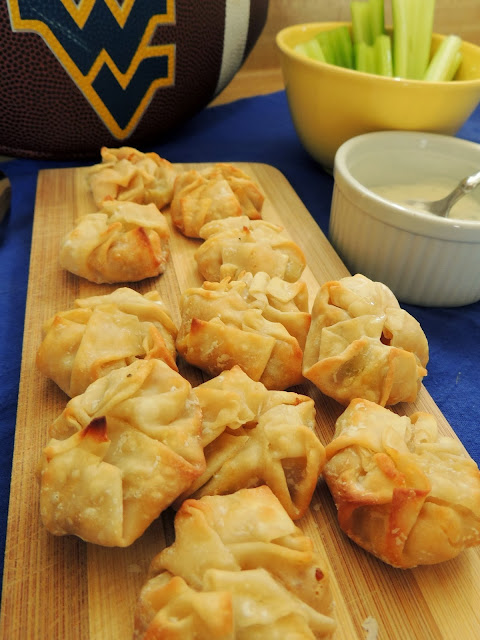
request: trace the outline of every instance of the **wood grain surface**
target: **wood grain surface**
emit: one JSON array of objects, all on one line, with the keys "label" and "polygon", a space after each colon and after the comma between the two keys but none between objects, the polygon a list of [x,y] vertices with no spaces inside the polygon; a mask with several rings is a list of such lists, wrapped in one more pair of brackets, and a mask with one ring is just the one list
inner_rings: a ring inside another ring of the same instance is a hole
[{"label": "wood grain surface", "polygon": [[[71,307],[75,298],[110,292],[118,285],[95,285],[62,270],[58,264],[59,242],[79,214],[95,210],[85,182],[85,169],[42,170],[39,175],[35,213],[11,491],[0,631],[0,638],[11,640],[129,640],[132,636],[134,605],[152,557],[173,540],[172,513],[168,509],[132,546],[122,549],[101,548],[71,536],[55,537],[44,530],[39,515],[39,488],[36,471],[42,449],[48,441],[47,429],[52,420],[63,410],[68,397],[35,369],[35,354],[41,340],[42,324],[51,314]],[[368,622],[378,625],[378,640],[451,640],[480,637],[480,548],[472,549],[443,564],[404,571],[389,567],[353,544],[338,528],[335,507],[324,482],[320,479],[308,514],[297,523],[312,538],[331,575],[338,627],[334,640],[370,639]],[[321,283],[347,275],[347,270],[283,175],[269,165],[237,163],[259,183],[266,196],[263,218],[283,225],[291,238],[303,248],[309,266],[303,276],[312,300]],[[131,286],[143,293],[156,287],[178,323],[178,298],[184,288],[202,284],[192,255],[200,241],[190,240],[172,229],[170,262],[164,275]],[[343,409],[308,383],[294,389],[312,396],[317,406],[317,434],[325,445],[332,438],[335,420]],[[442,434],[454,434],[424,387],[415,405],[396,406],[396,412],[409,414],[420,409],[436,414]],[[179,370],[195,386],[204,380],[202,373],[179,360]],[[178,165],[187,169],[199,165]]]}]

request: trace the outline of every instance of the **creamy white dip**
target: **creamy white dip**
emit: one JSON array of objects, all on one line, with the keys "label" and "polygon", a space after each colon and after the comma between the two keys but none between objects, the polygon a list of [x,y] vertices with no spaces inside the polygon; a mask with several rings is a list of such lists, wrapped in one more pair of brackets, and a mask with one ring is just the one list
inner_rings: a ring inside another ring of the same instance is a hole
[{"label": "creamy white dip", "polygon": [[[432,201],[439,200],[446,196],[454,189],[458,182],[441,181],[435,182],[432,181],[415,184],[400,184],[376,186],[370,190],[379,195],[383,198],[409,208],[415,208],[408,204],[408,200]],[[449,218],[480,221],[480,204],[478,197],[474,197],[473,192],[463,196],[451,209],[449,214]],[[415,207],[416,210],[423,210],[418,207]],[[480,194],[480,186],[478,190]]]}]

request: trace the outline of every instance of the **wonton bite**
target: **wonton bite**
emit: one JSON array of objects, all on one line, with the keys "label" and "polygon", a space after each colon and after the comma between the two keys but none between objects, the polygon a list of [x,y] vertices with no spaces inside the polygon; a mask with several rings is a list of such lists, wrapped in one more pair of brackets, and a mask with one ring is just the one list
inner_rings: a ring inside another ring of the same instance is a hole
[{"label": "wonton bite", "polygon": [[303,516],[307,510],[325,461],[324,448],[314,431],[316,414],[314,402],[311,398],[294,392],[268,390],[265,386],[252,380],[238,367],[234,368],[194,388],[202,410],[202,439],[206,460],[206,469],[182,495],[180,501],[187,497],[233,493],[239,489],[264,484],[268,485],[291,518],[296,520]]},{"label": "wonton bite", "polygon": [[291,520],[271,491],[265,485],[257,488],[244,489],[227,496],[211,496],[184,502],[175,519],[175,542],[157,555],[152,561],[149,578],[141,590],[135,613],[135,640],[165,637],[186,640],[209,640],[213,638],[261,640],[267,638],[331,638],[336,628],[328,572],[312,542]]},{"label": "wonton bite", "polygon": [[312,307],[312,320],[304,352],[303,375],[310,380],[326,395],[345,405],[354,398],[361,397],[384,406],[404,402],[415,402],[423,377],[427,375],[428,344],[424,333],[416,319],[400,307],[394,295],[384,284],[370,280],[361,274],[328,282],[320,288]]},{"label": "wonton bite", "polygon": [[355,398],[337,421],[334,438],[326,447],[327,463],[322,471],[337,507],[340,527],[353,541],[385,562],[398,568],[410,568],[418,565],[439,563],[455,557],[468,547],[480,544],[480,470],[458,440],[439,435],[435,417],[420,411],[409,417],[398,415],[374,403]]},{"label": "wonton bite", "polygon": [[263,220],[250,220],[245,215],[207,223],[200,229],[200,237],[205,240],[195,252],[195,258],[200,273],[205,280],[218,282],[225,277],[238,278],[243,271],[255,274],[262,270],[272,277],[278,277],[288,282],[295,282],[300,278],[306,266],[306,259],[300,247],[286,236],[282,227]]},{"label": "wonton bite", "polygon": [[174,186],[174,191],[170,209],[173,223],[185,236],[200,238],[200,228],[208,222],[229,217],[246,216],[250,219],[260,219],[264,198],[259,188],[253,180],[239,168],[226,163],[217,163],[213,167],[200,170],[193,169],[179,174],[176,179]]},{"label": "wonton bite", "polygon": [[200,288],[190,288],[183,292],[180,301],[181,322],[176,344],[179,353],[190,363],[213,376],[238,364],[252,379],[262,382],[269,389],[283,389],[303,382],[302,369],[303,348],[310,322],[310,314],[306,311],[308,303],[305,283],[288,283],[278,278],[272,278],[262,271],[254,276],[250,274],[241,274],[239,280],[224,279],[220,282],[205,282]]},{"label": "wonton bite", "polygon": [[160,359],[177,371],[175,342],[177,330],[169,311],[156,290],[143,295],[128,287],[120,287],[110,294],[77,299],[74,308],[57,313],[44,323],[42,341],[36,354],[36,366],[45,375],[51,379],[70,397],[83,393],[90,383],[113,370],[130,364],[136,359]]},{"label": "wonton bite", "polygon": [[76,222],[75,226],[63,239],[60,250],[60,266],[65,269],[94,283],[108,283],[135,282],[160,275],[165,269],[170,256],[169,242],[170,234],[168,224],[164,216],[154,204],[143,205],[129,202],[110,201],[104,204],[101,211],[83,215]]},{"label": "wonton bite", "polygon": [[139,204],[154,204],[160,209],[169,203],[172,199],[176,170],[170,162],[153,152],[143,153],[134,148],[125,146],[118,149],[103,147],[101,151],[102,162],[90,168],[88,175],[88,181],[96,206],[101,207],[110,200],[135,202]]},{"label": "wonton bite", "polygon": [[43,523],[47,530],[56,535],[74,534],[86,541],[105,546],[128,546],[141,536],[145,530],[206,468],[201,437],[201,410],[189,382],[160,360],[138,360],[127,367],[115,370],[90,385],[84,393],[70,400],[65,409],[52,425],[50,431],[52,438],[44,449],[39,467],[40,487],[40,510]]}]

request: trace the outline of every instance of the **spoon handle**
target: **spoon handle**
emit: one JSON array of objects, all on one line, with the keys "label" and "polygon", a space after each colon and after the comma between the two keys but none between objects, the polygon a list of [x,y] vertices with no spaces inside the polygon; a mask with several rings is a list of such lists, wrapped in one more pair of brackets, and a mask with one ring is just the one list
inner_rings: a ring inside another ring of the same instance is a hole
[{"label": "spoon handle", "polygon": [[470,192],[480,184],[480,171],[463,179],[451,193],[442,201],[444,210],[443,214],[446,218],[450,210],[455,203],[464,195]]},{"label": "spoon handle", "polygon": [[461,184],[463,185],[464,192],[467,193],[474,189],[474,188],[480,184],[480,171],[464,179]]}]

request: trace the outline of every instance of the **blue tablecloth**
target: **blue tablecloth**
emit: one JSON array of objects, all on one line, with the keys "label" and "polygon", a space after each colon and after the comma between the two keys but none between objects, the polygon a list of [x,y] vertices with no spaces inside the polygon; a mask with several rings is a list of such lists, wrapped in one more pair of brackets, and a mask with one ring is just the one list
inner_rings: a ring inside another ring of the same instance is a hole
[{"label": "blue tablecloth", "polygon": [[[333,179],[310,159],[297,140],[289,113],[284,91],[204,110],[168,139],[157,144],[153,139],[147,150],[153,150],[173,162],[232,161],[263,162],[277,167],[286,177],[327,236]],[[0,539],[2,569],[20,368],[22,341],[36,181],[39,169],[78,166],[79,162],[60,162],[17,159],[0,166],[12,182],[12,203],[10,215],[0,225],[0,288],[2,305],[0,320]],[[425,384],[435,401],[474,459],[480,464],[480,355],[480,302],[466,307],[448,309],[405,306],[420,322],[428,338],[430,349],[429,372]],[[480,144],[480,105],[457,135]]]}]

